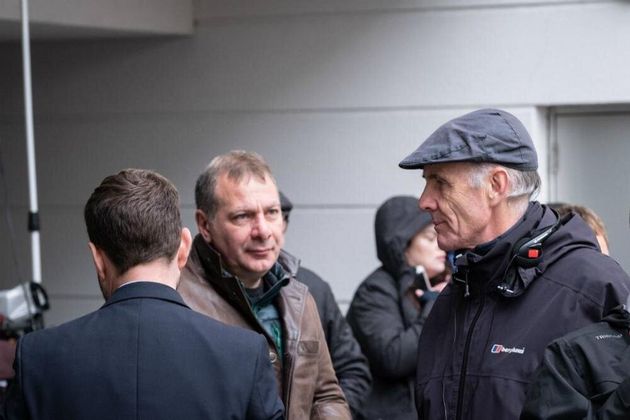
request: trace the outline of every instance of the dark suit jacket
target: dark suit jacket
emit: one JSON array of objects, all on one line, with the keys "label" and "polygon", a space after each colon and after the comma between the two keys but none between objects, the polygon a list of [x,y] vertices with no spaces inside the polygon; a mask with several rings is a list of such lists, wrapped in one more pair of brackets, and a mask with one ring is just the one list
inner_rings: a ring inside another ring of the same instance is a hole
[{"label": "dark suit jacket", "polygon": [[264,338],[253,332],[225,325],[191,310],[175,290],[157,283],[140,282],[126,285],[118,289],[102,308],[83,317],[60,326],[27,334],[19,341],[15,360],[16,381],[10,389],[5,408],[6,418],[83,420],[114,419],[282,419],[283,412]]}]

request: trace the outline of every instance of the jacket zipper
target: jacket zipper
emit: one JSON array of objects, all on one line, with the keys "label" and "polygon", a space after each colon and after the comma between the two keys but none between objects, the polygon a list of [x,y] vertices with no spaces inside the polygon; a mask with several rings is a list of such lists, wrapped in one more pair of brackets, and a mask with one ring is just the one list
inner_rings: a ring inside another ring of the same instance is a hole
[{"label": "jacket zipper", "polygon": [[[467,366],[472,335],[477,322],[481,314],[485,301],[485,295],[482,291],[481,296],[481,301],[479,306],[471,323],[466,339],[464,350],[462,366],[459,383],[458,394],[458,398],[456,412],[456,420],[461,420],[463,413],[463,404]],[[469,297],[468,282],[468,276],[466,276],[466,297]]]},{"label": "jacket zipper", "polygon": [[[248,306],[249,312],[253,317],[259,327],[261,333],[267,338],[268,342],[271,342],[276,353],[276,357],[280,360],[282,370],[283,382],[284,382],[281,387],[285,391],[283,397],[283,403],[285,406],[285,414],[288,415],[290,406],[291,379],[293,375],[294,367],[294,361],[292,356],[288,355],[287,360],[284,359],[284,355],[280,354],[273,338],[269,335],[264,327],[255,314],[252,306],[247,297],[245,289],[240,280],[236,279],[242,296]],[[289,364],[289,366],[285,365]]]},{"label": "jacket zipper", "polygon": [[238,287],[241,296],[237,296],[234,292],[233,297],[237,299],[238,298],[242,299],[245,303],[247,305],[248,313],[253,319],[259,327],[261,333],[272,343],[274,343],[274,347],[275,349],[275,344],[273,339],[272,339],[256,316],[252,305],[247,297],[247,293],[244,287],[241,282],[238,278],[234,277],[234,279]]}]

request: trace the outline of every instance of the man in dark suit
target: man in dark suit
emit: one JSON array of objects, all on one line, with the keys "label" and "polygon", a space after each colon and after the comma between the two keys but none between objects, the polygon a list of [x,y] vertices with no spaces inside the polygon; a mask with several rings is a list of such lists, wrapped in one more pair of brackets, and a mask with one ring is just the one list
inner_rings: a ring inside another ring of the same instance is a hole
[{"label": "man in dark suit", "polygon": [[181,225],[177,190],[167,179],[151,171],[130,169],[108,177],[96,188],[85,206],[84,214],[99,285],[107,303],[99,310],[61,326],[25,335],[18,343],[15,365],[15,382],[11,385],[4,412],[8,419],[188,419],[228,418],[233,419],[275,419],[283,417],[283,407],[276,390],[274,375],[268,356],[266,340],[257,333],[224,325],[191,310],[176,291],[181,268],[185,265],[191,244],[191,233]]}]

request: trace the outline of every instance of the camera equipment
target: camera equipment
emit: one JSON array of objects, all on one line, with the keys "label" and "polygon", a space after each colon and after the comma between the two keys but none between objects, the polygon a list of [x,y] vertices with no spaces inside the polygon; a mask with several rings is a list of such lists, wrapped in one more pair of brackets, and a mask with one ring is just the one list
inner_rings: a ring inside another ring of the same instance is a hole
[{"label": "camera equipment", "polygon": [[[0,290],[0,314],[3,318],[0,330],[7,335],[12,336],[43,327],[43,319],[42,312],[49,308],[47,295],[41,284],[41,266],[39,226],[39,218],[37,196],[35,152],[32,98],[30,39],[28,5],[28,0],[21,0],[22,32],[22,48],[25,118],[28,178],[29,192],[29,209],[28,230],[30,231],[31,245],[32,282],[23,283],[11,289]],[[7,212],[8,210],[8,197],[7,199]]]},{"label": "camera equipment", "polygon": [[0,331],[7,337],[15,337],[20,335],[43,327],[43,320],[42,313],[49,308],[48,297],[46,292],[40,284],[32,282],[23,283],[11,289],[0,291],[0,313],[4,318],[0,326]]}]

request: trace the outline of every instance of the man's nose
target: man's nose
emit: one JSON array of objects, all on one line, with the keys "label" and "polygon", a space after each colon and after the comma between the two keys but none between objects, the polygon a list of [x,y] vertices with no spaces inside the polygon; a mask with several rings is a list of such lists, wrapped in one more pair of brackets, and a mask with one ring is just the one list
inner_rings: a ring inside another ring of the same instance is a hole
[{"label": "man's nose", "polygon": [[418,206],[419,204],[420,209],[427,211],[433,211],[437,209],[437,205],[436,201],[433,197],[429,190],[429,189],[426,185],[418,201]]},{"label": "man's nose", "polygon": [[254,225],[252,228],[252,236],[256,238],[265,239],[270,238],[272,230],[271,229],[270,222],[265,218],[264,214],[260,213],[256,217],[254,221]]}]

